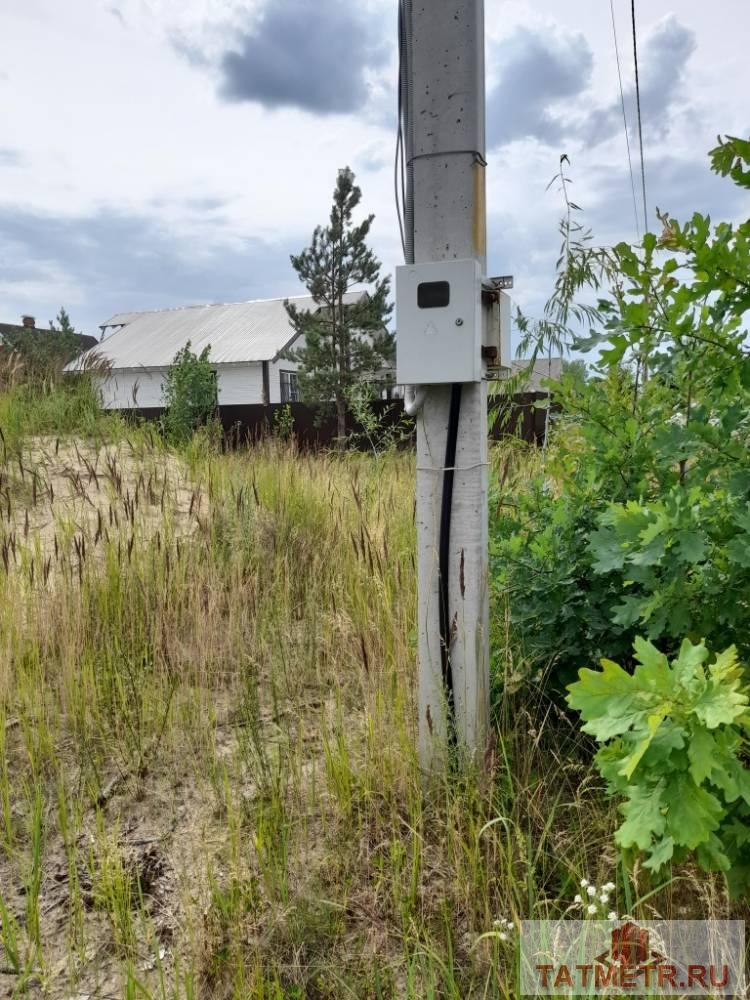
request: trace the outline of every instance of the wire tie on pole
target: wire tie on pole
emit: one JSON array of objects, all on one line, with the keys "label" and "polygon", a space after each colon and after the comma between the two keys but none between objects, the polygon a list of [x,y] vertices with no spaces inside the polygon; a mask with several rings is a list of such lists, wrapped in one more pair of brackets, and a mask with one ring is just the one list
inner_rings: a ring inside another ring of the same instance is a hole
[{"label": "wire tie on pole", "polygon": [[490,463],[488,462],[482,462],[467,466],[439,466],[429,467],[417,466],[416,472],[427,472],[442,473],[448,471],[461,472],[472,471],[479,468],[489,467]]},{"label": "wire tie on pole", "polygon": [[454,155],[470,155],[474,157],[476,162],[485,167],[487,166],[487,162],[485,158],[479,151],[470,149],[456,149],[452,150],[448,150],[432,152],[414,153],[407,161],[407,166],[411,166],[415,160],[422,159],[444,157]]}]

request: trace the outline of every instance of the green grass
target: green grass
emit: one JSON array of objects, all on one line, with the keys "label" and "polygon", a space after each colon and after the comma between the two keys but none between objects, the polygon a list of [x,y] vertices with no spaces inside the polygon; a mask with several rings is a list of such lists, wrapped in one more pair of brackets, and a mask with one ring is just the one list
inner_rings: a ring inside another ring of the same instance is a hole
[{"label": "green grass", "polygon": [[109,440],[122,436],[124,424],[116,414],[106,415],[100,409],[92,382],[88,377],[69,376],[70,381],[62,384],[53,381],[31,384],[20,383],[2,391],[2,372],[0,375],[0,453],[16,451],[23,440],[35,435],[48,435],[61,436],[73,433],[106,435]]},{"label": "green grass", "polygon": [[[639,907],[637,900],[655,888],[636,867],[623,868],[610,840],[616,819],[589,764],[590,749],[536,685],[506,678],[525,674],[509,636],[496,626],[495,746],[483,772],[424,783],[415,754],[415,591],[414,463],[411,454],[305,456],[274,442],[243,453],[219,454],[201,440],[176,457],[150,431],[120,429],[106,450],[99,446],[110,425],[92,410],[63,454],[33,452],[20,415],[28,402],[0,397],[0,411],[14,428],[0,471],[13,503],[0,499],[0,546],[9,552],[7,572],[0,561],[0,962],[0,985],[18,994],[32,978],[44,988],[98,996],[284,998],[515,997],[515,930],[502,942],[492,921],[559,916],[569,911],[581,877],[619,883],[613,908],[675,915],[729,912],[719,880],[672,884]],[[524,460],[504,451],[493,455],[496,474],[512,464],[522,478]],[[78,448],[80,477],[60,474]],[[71,414],[74,402],[48,402],[48,413]],[[18,474],[19,458],[36,476],[34,489]],[[67,505],[61,482],[72,484],[78,506]]]}]

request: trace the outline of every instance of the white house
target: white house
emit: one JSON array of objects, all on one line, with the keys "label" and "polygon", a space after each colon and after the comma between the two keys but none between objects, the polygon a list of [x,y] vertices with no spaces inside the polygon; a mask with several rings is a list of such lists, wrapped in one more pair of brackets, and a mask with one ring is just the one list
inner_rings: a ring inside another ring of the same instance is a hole
[{"label": "white house", "polygon": [[[214,304],[117,314],[101,326],[103,341],[69,365],[68,371],[82,370],[95,352],[111,365],[108,376],[93,375],[99,379],[103,404],[106,409],[146,409],[162,407],[162,381],[177,352],[189,342],[197,354],[210,345],[209,357],[217,373],[218,403],[223,406],[297,401],[296,364],[280,357],[287,348],[299,343],[284,306],[285,298],[224,304]],[[320,308],[310,296],[287,297],[300,309],[316,311]],[[345,305],[359,301],[367,292],[351,292],[344,297]]]}]

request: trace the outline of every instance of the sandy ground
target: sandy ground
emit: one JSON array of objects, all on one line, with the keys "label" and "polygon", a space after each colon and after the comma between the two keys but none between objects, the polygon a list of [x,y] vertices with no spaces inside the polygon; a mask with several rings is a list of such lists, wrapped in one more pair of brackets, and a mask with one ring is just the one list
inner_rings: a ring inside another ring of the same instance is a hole
[{"label": "sandy ground", "polygon": [[[0,467],[0,573],[32,573],[53,587],[64,548],[96,558],[98,543],[109,536],[125,537],[137,530],[139,545],[147,544],[169,521],[176,536],[192,535],[209,509],[207,499],[181,462],[159,449],[137,449],[125,441],[115,445],[98,446],[80,441],[38,438]],[[101,805],[113,847],[123,858],[125,868],[144,889],[144,907],[155,936],[151,948],[141,946],[133,967],[139,979],[155,983],[162,962],[167,983],[173,979],[172,942],[180,932],[178,915],[187,896],[194,900],[207,890],[205,872],[211,842],[224,843],[210,790],[197,788],[194,772],[138,776],[113,772],[105,788]],[[123,997],[122,961],[112,954],[112,935],[106,917],[91,895],[91,876],[80,863],[77,873],[85,909],[86,947],[77,953],[68,940],[70,871],[64,845],[57,834],[45,844],[41,897],[41,926],[45,966],[38,980],[27,980],[22,995],[68,998]],[[0,862],[0,890],[12,914],[23,924],[25,917],[25,889],[5,857]],[[9,967],[0,939],[0,997],[16,995],[20,979]],[[78,844],[79,858],[85,858],[96,838],[94,809],[86,817]],[[5,722],[7,750],[22,750],[23,736],[15,720]],[[73,978],[81,984],[72,994],[67,985]],[[217,739],[226,740],[224,726],[220,726]]]},{"label": "sandy ground", "polygon": [[208,510],[206,496],[190,479],[188,471],[175,457],[158,450],[138,450],[125,441],[116,445],[98,446],[73,440],[62,441],[51,438],[36,438],[19,457],[9,458],[0,469],[0,561],[7,572],[20,565],[19,550],[24,548],[41,556],[39,571],[49,573],[54,566],[60,545],[65,537],[80,539],[80,544],[96,547],[99,541],[137,521],[141,539],[154,536],[168,517],[177,536],[191,534]]}]

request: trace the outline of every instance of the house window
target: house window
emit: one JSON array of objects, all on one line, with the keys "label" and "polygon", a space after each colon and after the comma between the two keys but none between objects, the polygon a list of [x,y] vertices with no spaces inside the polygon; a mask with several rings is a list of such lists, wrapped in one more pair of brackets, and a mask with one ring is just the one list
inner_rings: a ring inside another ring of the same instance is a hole
[{"label": "house window", "polygon": [[281,370],[280,377],[281,403],[299,402],[299,395],[296,372],[291,371]]}]

